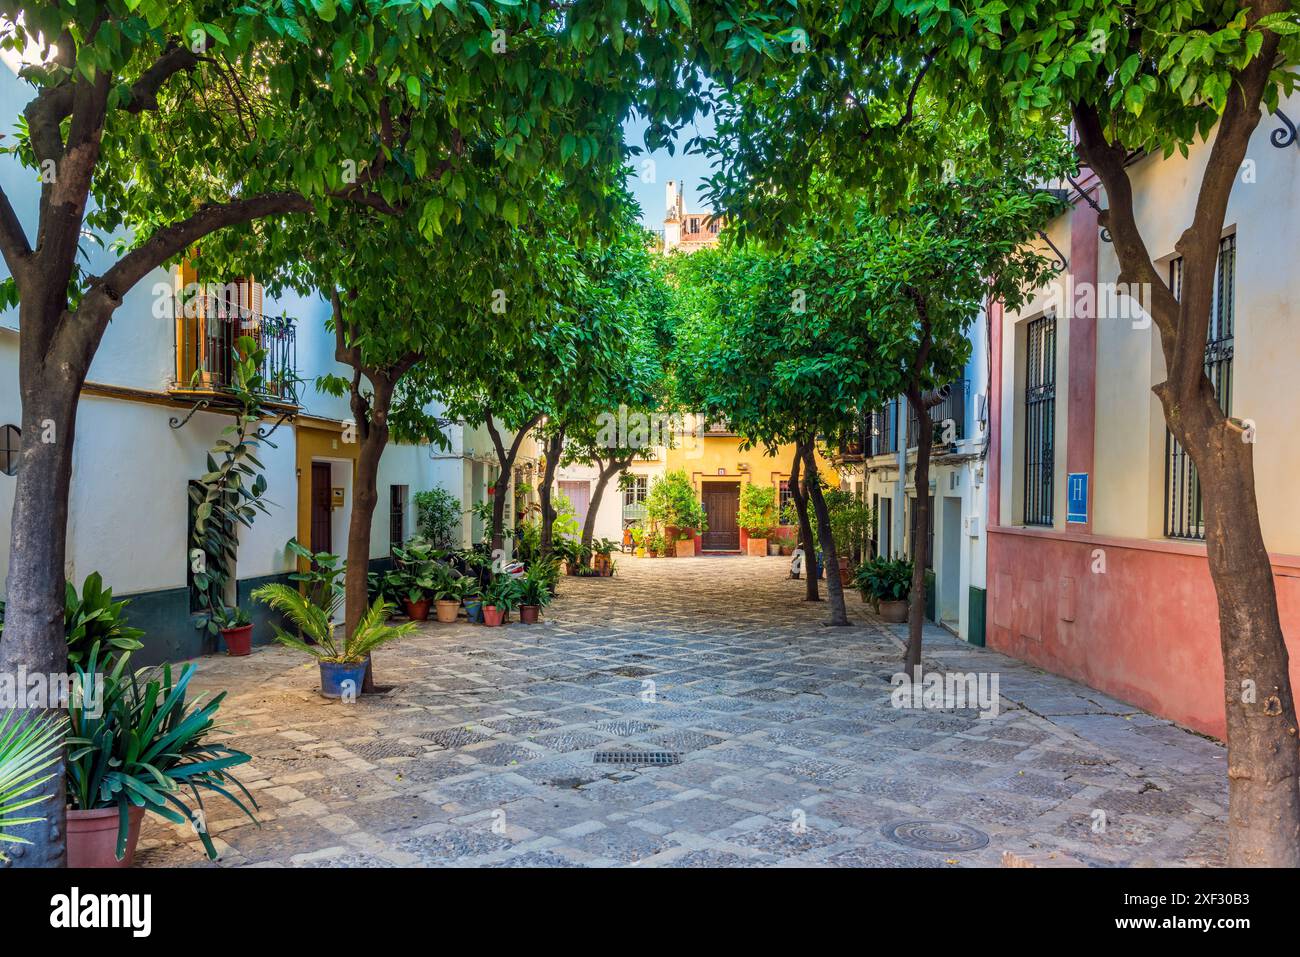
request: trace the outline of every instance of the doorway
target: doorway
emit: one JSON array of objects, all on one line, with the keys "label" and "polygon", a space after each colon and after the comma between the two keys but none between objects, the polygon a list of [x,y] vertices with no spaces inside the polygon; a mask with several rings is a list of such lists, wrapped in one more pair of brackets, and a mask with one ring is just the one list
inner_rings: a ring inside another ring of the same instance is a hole
[{"label": "doorway", "polygon": [[943,508],[941,538],[942,545],[938,565],[938,614],[940,623],[947,625],[955,631],[959,628],[960,613],[961,519],[962,503],[960,498],[946,496],[942,500]]},{"label": "doorway", "polygon": [[708,528],[702,536],[702,550],[723,551],[738,551],[740,547],[739,530],[737,520],[740,492],[740,482],[704,482],[702,486],[702,503],[708,520]]},{"label": "doorway", "polygon": [[327,462],[311,462],[311,495],[310,548],[313,553],[333,552],[331,531],[332,515],[331,464]]},{"label": "doorway", "polygon": [[575,517],[580,529],[584,527],[589,509],[591,490],[591,481],[562,480],[558,482],[559,491],[569,499],[574,509]]}]

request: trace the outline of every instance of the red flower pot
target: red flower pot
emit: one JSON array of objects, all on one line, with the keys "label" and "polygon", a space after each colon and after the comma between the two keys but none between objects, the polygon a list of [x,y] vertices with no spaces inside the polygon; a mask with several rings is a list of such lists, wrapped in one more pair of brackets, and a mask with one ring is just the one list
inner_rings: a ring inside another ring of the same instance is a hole
[{"label": "red flower pot", "polygon": [[145,808],[132,806],[128,810],[128,836],[123,860],[116,859],[119,823],[119,812],[117,807],[88,810],[67,809],[67,867],[72,868],[127,868],[132,866]]},{"label": "red flower pot", "polygon": [[404,600],[405,609],[409,618],[413,621],[425,621],[428,617],[430,602],[428,599],[423,599],[417,602],[413,602],[409,600]]},{"label": "red flower pot", "polygon": [[492,605],[483,605],[484,625],[494,627],[502,625],[505,615],[505,611]]},{"label": "red flower pot", "polygon": [[227,629],[222,629],[220,633],[226,645],[228,656],[246,656],[251,654],[252,624],[248,624]]},{"label": "red flower pot", "polygon": [[520,618],[520,622],[529,624],[537,622],[539,618],[540,606],[524,604],[519,607]]}]

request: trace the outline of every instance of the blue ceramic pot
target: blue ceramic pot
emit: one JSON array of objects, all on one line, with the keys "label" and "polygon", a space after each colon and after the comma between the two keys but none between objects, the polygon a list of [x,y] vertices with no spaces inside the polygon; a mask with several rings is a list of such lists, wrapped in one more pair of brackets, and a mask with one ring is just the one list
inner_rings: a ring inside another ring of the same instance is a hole
[{"label": "blue ceramic pot", "polygon": [[359,695],[369,661],[343,663],[319,661],[322,697],[339,698],[344,696],[345,692],[350,696]]},{"label": "blue ceramic pot", "polygon": [[482,602],[478,600],[472,600],[466,599],[465,604],[467,619],[471,623],[483,624]]}]

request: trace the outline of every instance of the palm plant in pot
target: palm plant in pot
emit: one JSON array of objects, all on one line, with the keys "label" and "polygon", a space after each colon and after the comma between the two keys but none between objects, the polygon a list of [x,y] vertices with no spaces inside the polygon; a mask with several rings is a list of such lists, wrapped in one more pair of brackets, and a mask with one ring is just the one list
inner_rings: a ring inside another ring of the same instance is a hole
[{"label": "palm plant in pot", "polygon": [[747,554],[752,557],[765,557],[768,553],[768,537],[777,522],[776,488],[769,486],[759,486],[749,483],[744,485],[741,491],[737,520],[739,527],[745,530],[748,536],[746,547]]},{"label": "palm plant in pot", "polygon": [[393,607],[382,598],[377,598],[361,619],[353,633],[345,636],[341,642],[336,639],[335,626],[327,613],[296,590],[284,584],[272,583],[256,588],[251,595],[281,614],[297,627],[302,638],[290,634],[275,625],[275,640],[288,647],[305,652],[316,658],[319,664],[322,697],[337,698],[360,688],[373,650],[389,642],[409,636],[418,627],[414,621],[392,626],[387,622]]},{"label": "palm plant in pot", "polygon": [[500,626],[505,621],[509,611],[518,606],[522,595],[522,584],[512,576],[504,574],[496,574],[492,578],[483,594],[483,608],[484,624],[488,626]]},{"label": "palm plant in pot", "polygon": [[[176,675],[170,665],[130,671],[126,654],[115,661],[101,657],[97,645],[75,672],[78,680],[69,701],[66,774],[68,866],[73,867],[130,867],[143,816],[146,810],[176,824],[191,823],[212,860],[217,855],[206,827],[202,791],[223,795],[255,823],[256,801],[229,770],[251,759],[246,753],[210,741],[224,694],[190,700],[186,694],[196,666],[184,665]],[[183,798],[185,790],[193,799],[194,807]]]},{"label": "palm plant in pot", "polygon": [[28,722],[17,712],[8,710],[0,720],[0,863],[6,859],[3,849],[6,844],[29,844],[28,840],[12,833],[14,828],[41,822],[45,818],[19,813],[44,801],[44,793],[31,794],[52,778],[54,773],[44,774],[54,765],[63,746],[63,736],[66,730],[66,717],[48,713]]},{"label": "palm plant in pot", "polygon": [[888,622],[897,623],[906,622],[908,615],[908,600],[912,582],[913,564],[909,559],[878,557],[861,564],[857,569],[854,578],[854,583],[866,601]]}]

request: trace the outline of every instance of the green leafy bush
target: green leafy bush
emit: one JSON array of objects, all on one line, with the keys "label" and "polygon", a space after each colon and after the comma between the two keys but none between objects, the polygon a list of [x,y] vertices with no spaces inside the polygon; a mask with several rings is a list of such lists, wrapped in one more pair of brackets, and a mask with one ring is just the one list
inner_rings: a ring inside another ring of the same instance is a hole
[{"label": "green leafy bush", "polygon": [[452,548],[459,544],[462,526],[462,513],[460,499],[441,487],[415,493],[414,499],[417,515],[417,528],[421,536],[439,548]]},{"label": "green leafy bush", "polygon": [[692,531],[701,533],[707,531],[707,516],[688,475],[684,470],[673,470],[654,480],[647,494],[646,503],[647,517],[660,524],[678,529],[678,538],[689,538]]},{"label": "green leafy bush", "polygon": [[737,518],[738,525],[754,538],[766,538],[777,524],[777,508],[776,489],[771,486],[758,486],[752,483],[747,483],[742,487]]},{"label": "green leafy bush", "polygon": [[878,557],[860,565],[855,572],[854,583],[865,600],[875,605],[882,601],[906,600],[910,593],[912,583],[913,565],[911,559]]},{"label": "green leafy bush", "polygon": [[517,607],[521,602],[524,590],[522,583],[510,575],[498,574],[493,576],[483,594],[482,599],[485,606],[491,606],[502,611],[510,611]]}]

